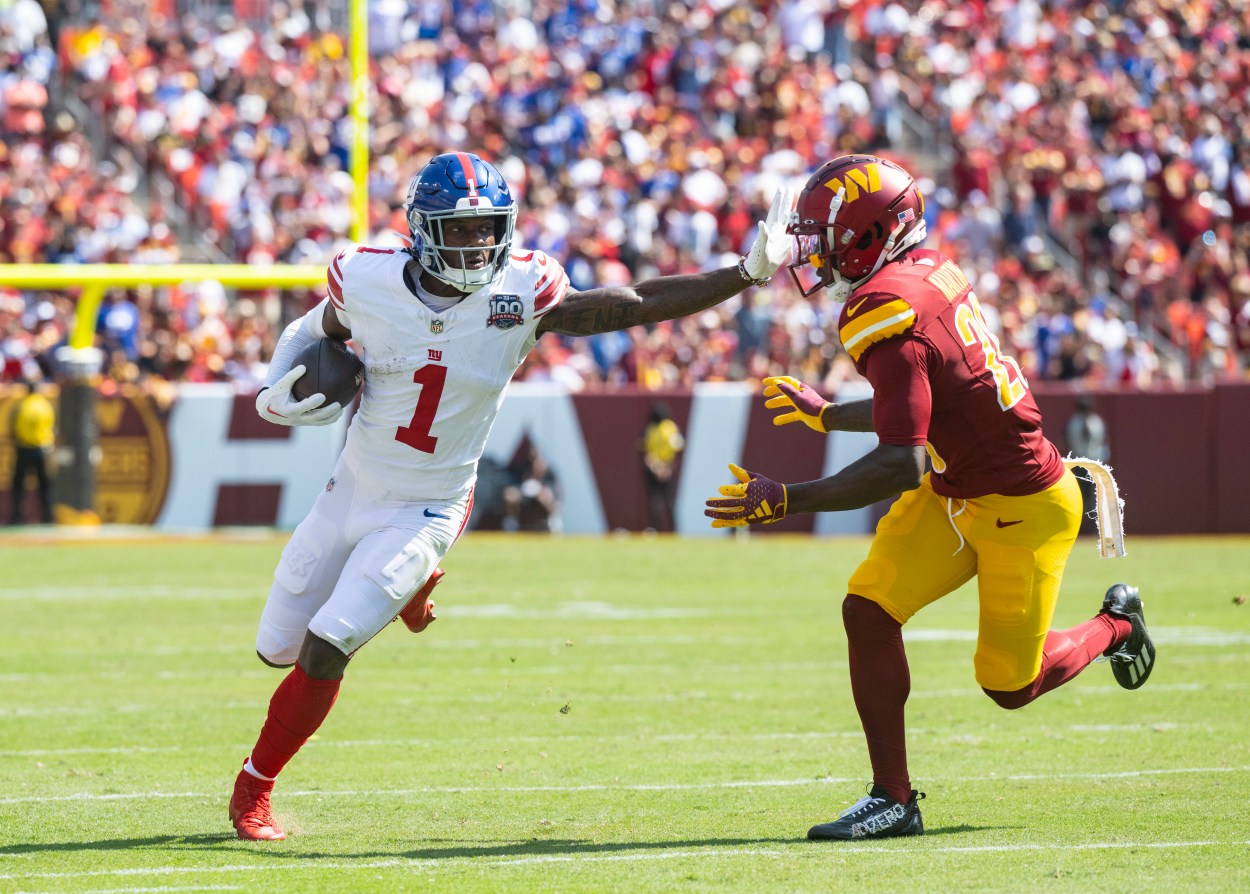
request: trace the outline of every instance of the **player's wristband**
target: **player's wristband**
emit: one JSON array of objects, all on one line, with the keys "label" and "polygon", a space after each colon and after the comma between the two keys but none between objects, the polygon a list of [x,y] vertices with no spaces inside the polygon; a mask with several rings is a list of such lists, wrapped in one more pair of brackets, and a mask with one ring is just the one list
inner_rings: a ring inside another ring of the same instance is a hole
[{"label": "player's wristband", "polygon": [[771,281],[771,277],[767,277],[758,279],[751,276],[746,268],[746,257],[740,259],[737,265],[737,269],[743,280],[758,287],[766,285]]}]

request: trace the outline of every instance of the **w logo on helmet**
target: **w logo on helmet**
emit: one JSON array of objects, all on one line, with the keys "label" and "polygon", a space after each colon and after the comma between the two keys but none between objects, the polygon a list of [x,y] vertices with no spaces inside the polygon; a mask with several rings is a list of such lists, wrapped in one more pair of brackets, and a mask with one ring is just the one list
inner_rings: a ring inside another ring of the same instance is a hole
[{"label": "w logo on helmet", "polygon": [[836,194],[840,191],[845,190],[843,202],[848,203],[856,201],[861,195],[861,190],[865,193],[870,194],[878,192],[881,188],[879,165],[875,162],[866,164],[863,168],[851,168],[845,172],[844,178],[834,177],[824,184]]}]

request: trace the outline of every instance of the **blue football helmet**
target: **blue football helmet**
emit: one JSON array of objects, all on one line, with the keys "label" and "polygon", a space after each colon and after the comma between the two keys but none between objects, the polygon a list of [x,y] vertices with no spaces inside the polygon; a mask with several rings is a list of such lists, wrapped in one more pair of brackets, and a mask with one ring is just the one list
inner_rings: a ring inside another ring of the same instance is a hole
[{"label": "blue football helmet", "polygon": [[[405,202],[406,214],[413,240],[412,254],[425,272],[465,293],[471,293],[490,283],[508,262],[518,208],[504,179],[495,167],[473,153],[453,152],[436,156],[410,181]],[[486,247],[448,247],[443,236],[443,222],[450,218],[494,217],[495,229],[495,245]],[[464,255],[487,251],[488,261],[483,267],[466,269]],[[460,264],[454,262],[458,253]]]}]

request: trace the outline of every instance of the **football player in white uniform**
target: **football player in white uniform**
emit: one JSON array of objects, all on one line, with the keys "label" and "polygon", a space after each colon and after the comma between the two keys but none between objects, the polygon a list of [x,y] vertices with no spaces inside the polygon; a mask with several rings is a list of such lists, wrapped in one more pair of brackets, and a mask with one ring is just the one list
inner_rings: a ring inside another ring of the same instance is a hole
[{"label": "football player in white uniform", "polygon": [[284,839],[272,815],[270,797],[276,776],[327,717],[351,655],[398,616],[417,631],[434,619],[428,594],[443,572],[438,565],[462,532],[470,514],[477,466],[510,379],[543,332],[583,336],[668,320],[704,310],[770,278],[791,252],[786,225],[794,200],[790,190],[779,190],[747,256],[734,266],[698,274],[659,277],[628,286],[574,292],[557,260],[513,244],[517,206],[497,168],[470,153],[451,152],[434,157],[409,184],[405,205],[414,245],[408,250],[355,246],[336,255],[328,270],[329,297],[283,332],[256,405],[261,417],[280,425],[329,424],[344,409],[318,393],[297,402],[290,390],[305,368],[291,365],[301,348],[320,338],[351,339],[362,351],[366,366],[363,397],[331,480],[283,551],[259,626],[256,652],[270,666],[292,669],[275,690],[258,742],[237,777],[228,812],[240,839]]}]

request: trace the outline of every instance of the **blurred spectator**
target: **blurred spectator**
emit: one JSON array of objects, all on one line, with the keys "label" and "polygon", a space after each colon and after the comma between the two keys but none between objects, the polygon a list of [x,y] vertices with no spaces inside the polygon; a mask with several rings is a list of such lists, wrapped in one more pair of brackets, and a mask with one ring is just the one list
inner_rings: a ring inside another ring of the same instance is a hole
[{"label": "blurred spectator", "polygon": [[558,482],[553,471],[532,442],[526,439],[507,468],[509,482],[503,489],[504,514],[502,525],[504,531],[556,531],[560,530]]},{"label": "blurred spectator", "polygon": [[40,3],[35,0],[11,0],[0,5],[0,33],[4,38],[4,42],[21,54],[31,53],[48,33],[48,20]]},{"label": "blurred spectator", "polygon": [[[562,259],[575,286],[711,267],[750,242],[748,228],[781,181],[802,182],[815,164],[839,152],[916,153],[906,165],[924,174],[930,240],[967,268],[984,307],[1030,376],[1146,386],[1244,376],[1250,326],[1235,282],[1250,266],[1250,22],[1233,0],[1173,3],[859,3],[849,0],[787,0],[777,4],[501,2],[450,4],[370,0],[369,241],[402,245],[402,196],[409,173],[439,147],[456,144],[494,158],[517,189],[524,241]],[[37,0],[8,0],[0,18],[0,262],[173,263],[187,259],[249,263],[324,263],[347,242],[352,220],[352,79],[337,6],[279,2],[255,8],[260,21],[189,13],[176,19],[135,0],[116,0],[95,20],[54,15],[54,36]],[[782,278],[692,321],[580,346],[556,338],[519,375],[580,388],[626,385],[653,388],[809,368],[817,381],[853,376],[829,328],[837,310],[822,294],[805,301]],[[189,289],[160,289],[128,297],[139,312],[138,355],[112,364],[113,374],[141,384],[183,379],[251,382],[286,320],[317,295],[300,292],[234,296],[201,321]],[[11,312],[0,312],[6,367],[23,349],[47,368],[46,346],[13,329]],[[47,303],[57,312],[43,329],[61,333],[72,324],[72,298],[26,292],[22,316]]]},{"label": "blurred spectator", "polygon": [[653,531],[670,532],[675,531],[675,476],[678,458],[685,446],[685,440],[667,405],[661,401],[652,405],[649,420],[641,437],[639,447],[643,462],[648,501],[648,528]]},{"label": "blurred spectator", "polygon": [[[889,35],[895,69],[913,88],[903,92],[910,104],[954,149],[951,189],[964,204],[942,230],[963,260],[970,249],[995,285],[1005,281],[1004,262],[1020,260],[1024,277],[1044,280],[1049,274],[1037,263],[1048,256],[1053,266],[1072,256],[1078,276],[1061,311],[1072,320],[1057,354],[1046,350],[1036,374],[1110,383],[1155,384],[1245,376],[1245,349],[1231,333],[1237,310],[1215,270],[1221,254],[1239,241],[1237,230],[1250,220],[1250,180],[1239,174],[1250,154],[1237,151],[1250,133],[1250,22],[1230,0],[1183,4],[1010,3],[983,4],[922,3],[906,25],[869,13],[865,25]],[[1003,244],[978,247],[964,235],[985,220],[980,194],[1003,215]],[[1095,289],[1102,304],[1130,328],[1134,351],[1123,352],[1125,334],[1116,328],[1082,326]],[[1200,297],[1178,307],[1177,285],[1190,283]],[[1029,313],[1002,315],[1006,326],[1028,326]],[[1230,266],[1245,269],[1250,262],[1245,254],[1229,253]],[[1013,285],[1014,298],[1027,300],[1031,285]],[[1011,342],[1027,341],[1027,332],[1004,331]],[[1104,354],[1117,362],[1096,362]]]},{"label": "blurred spectator", "polygon": [[44,524],[52,524],[51,483],[48,462],[55,444],[56,417],[52,403],[41,392],[37,383],[31,380],[24,383],[28,392],[16,401],[9,422],[9,430],[14,445],[15,455],[10,494],[11,505],[10,525],[19,525],[23,516],[23,505],[26,501],[27,481],[32,474],[36,481],[36,491],[39,505],[40,521]]}]

